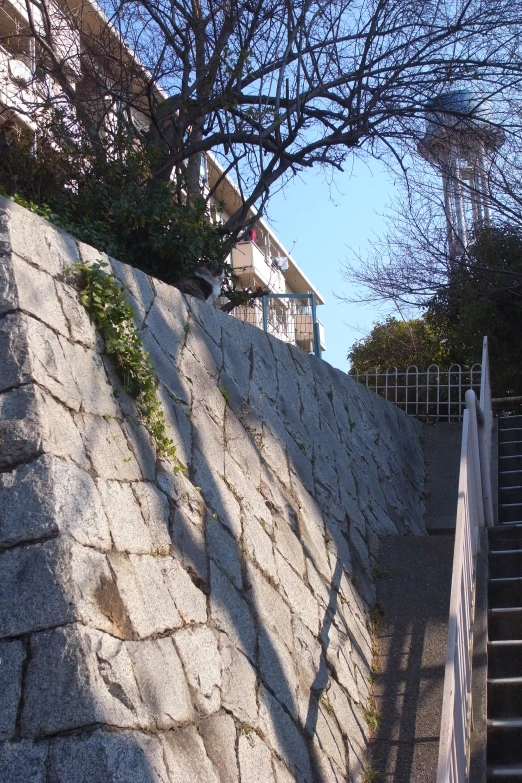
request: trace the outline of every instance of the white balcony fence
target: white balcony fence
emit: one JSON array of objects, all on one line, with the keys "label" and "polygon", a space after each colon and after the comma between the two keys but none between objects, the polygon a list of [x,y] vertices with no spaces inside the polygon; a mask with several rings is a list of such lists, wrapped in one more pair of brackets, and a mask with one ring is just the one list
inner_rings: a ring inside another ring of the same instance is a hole
[{"label": "white balcony fence", "polygon": [[448,370],[443,370],[434,363],[425,371],[419,370],[417,366],[412,365],[404,371],[399,371],[395,366],[383,372],[376,369],[360,373],[356,370],[350,372],[349,375],[410,415],[426,421],[440,421],[457,422],[461,421],[465,405],[465,391],[471,388],[478,393],[481,385],[481,365],[477,363],[470,368],[464,368],[457,364],[451,365]]},{"label": "white balcony fence", "polygon": [[316,318],[314,294],[269,294],[263,297],[253,300],[250,304],[236,307],[231,314],[235,317],[259,328],[285,342],[297,346],[306,351],[321,356],[321,350],[325,350],[323,324]]},{"label": "white balcony fence", "polygon": [[487,341],[484,337],[482,364],[483,369],[479,403],[473,390],[466,391],[466,410],[464,410],[459,482],[457,517],[448,634],[437,778],[437,783],[466,783],[469,779],[469,751],[472,707],[471,698],[471,686],[476,573],[476,560],[479,528],[493,523],[490,469],[492,416]]}]

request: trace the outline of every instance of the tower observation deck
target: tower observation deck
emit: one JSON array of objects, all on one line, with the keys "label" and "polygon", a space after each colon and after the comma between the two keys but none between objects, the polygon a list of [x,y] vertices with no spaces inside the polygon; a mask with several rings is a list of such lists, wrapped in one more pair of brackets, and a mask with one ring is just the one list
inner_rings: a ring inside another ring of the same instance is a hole
[{"label": "tower observation deck", "polygon": [[442,177],[449,252],[450,258],[457,258],[466,247],[470,231],[474,225],[486,224],[490,218],[488,172],[486,162],[504,143],[504,131],[493,123],[491,103],[473,91],[460,90],[441,94],[428,105],[425,135],[418,145],[419,154],[438,170]]}]

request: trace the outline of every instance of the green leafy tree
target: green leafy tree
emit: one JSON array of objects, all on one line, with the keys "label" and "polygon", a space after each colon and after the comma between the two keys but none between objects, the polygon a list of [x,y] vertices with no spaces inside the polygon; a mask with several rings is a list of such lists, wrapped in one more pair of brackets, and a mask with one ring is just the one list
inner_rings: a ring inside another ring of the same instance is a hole
[{"label": "green leafy tree", "polygon": [[412,364],[424,370],[433,363],[445,366],[452,361],[447,343],[437,325],[428,323],[425,318],[401,320],[388,316],[383,323],[376,323],[367,337],[355,343],[348,354],[352,370],[363,372],[377,368],[382,372],[394,366],[403,371]]},{"label": "green leafy tree", "polygon": [[522,228],[507,225],[484,227],[475,232],[474,238],[468,247],[466,263],[460,264],[451,272],[448,283],[430,302],[426,316],[428,322],[433,328],[446,337],[451,355],[461,362],[472,363],[480,360],[483,334],[488,336],[489,353],[493,396],[503,397],[522,394]]},{"label": "green leafy tree", "polygon": [[[107,141],[107,148],[102,156],[87,136],[69,127],[63,114],[54,111],[39,127],[35,137],[28,133],[10,133],[4,126],[3,149],[0,158],[0,186],[6,195],[16,195],[29,203],[46,207],[41,213],[82,240],[171,284],[194,271],[199,263],[225,268],[225,260],[235,242],[221,234],[208,218],[207,207],[202,198],[188,204],[179,203],[176,196],[177,182],[154,181],[152,174],[155,165],[154,150],[136,144],[131,134],[123,134]],[[59,148],[53,141],[58,137],[61,141]],[[34,154],[35,144],[39,154]]]}]

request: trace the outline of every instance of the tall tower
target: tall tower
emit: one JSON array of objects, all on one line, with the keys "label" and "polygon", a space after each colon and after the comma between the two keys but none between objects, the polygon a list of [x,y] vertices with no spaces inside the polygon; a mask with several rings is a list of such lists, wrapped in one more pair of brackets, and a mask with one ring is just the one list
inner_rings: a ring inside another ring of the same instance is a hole
[{"label": "tall tower", "polygon": [[479,94],[464,90],[441,94],[428,105],[425,136],[418,144],[418,152],[439,171],[442,177],[447,230],[447,236],[450,259],[456,259],[466,247],[471,229],[476,225],[487,223],[490,218],[488,177],[486,161],[504,143],[504,132],[492,122],[491,104]]}]

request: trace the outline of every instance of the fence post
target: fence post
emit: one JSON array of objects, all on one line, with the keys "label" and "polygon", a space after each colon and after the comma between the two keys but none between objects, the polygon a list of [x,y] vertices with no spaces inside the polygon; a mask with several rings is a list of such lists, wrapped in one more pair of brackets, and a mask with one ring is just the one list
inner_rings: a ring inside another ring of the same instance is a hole
[{"label": "fence post", "polygon": [[314,352],[317,357],[321,359],[321,349],[320,342],[319,325],[317,321],[316,312],[316,298],[315,293],[312,292],[311,295],[312,319],[313,326],[314,346]]},{"label": "fence post", "polygon": [[266,334],[268,331],[268,322],[267,303],[268,297],[269,296],[265,295],[262,298],[262,309],[263,325],[263,329]]}]

